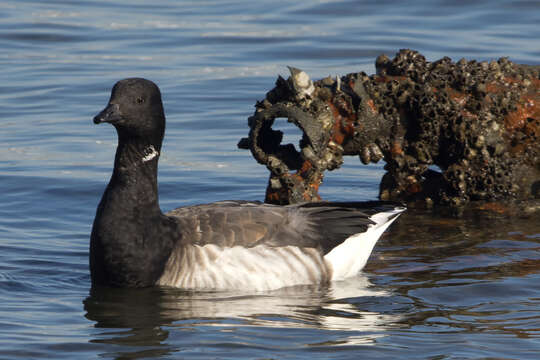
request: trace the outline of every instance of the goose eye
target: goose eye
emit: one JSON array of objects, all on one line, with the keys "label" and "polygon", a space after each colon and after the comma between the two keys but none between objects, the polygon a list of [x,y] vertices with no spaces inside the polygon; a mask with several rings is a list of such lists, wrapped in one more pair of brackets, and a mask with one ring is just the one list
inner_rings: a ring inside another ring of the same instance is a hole
[{"label": "goose eye", "polygon": [[144,98],[140,97],[138,97],[137,99],[136,97],[136,101],[139,105],[140,104],[144,103]]}]

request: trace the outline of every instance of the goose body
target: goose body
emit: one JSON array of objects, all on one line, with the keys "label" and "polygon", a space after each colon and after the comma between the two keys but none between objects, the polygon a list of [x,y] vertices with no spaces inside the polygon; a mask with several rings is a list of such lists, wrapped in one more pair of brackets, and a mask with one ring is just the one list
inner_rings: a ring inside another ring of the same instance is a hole
[{"label": "goose body", "polygon": [[157,169],[165,127],[165,118],[159,88],[150,80],[131,78],[116,82],[107,107],[93,119],[95,123],[109,122],[117,129],[118,141],[113,173],[97,209],[90,240],[90,268],[93,285],[124,287],[138,287],[158,285],[178,287],[188,289],[231,289],[264,291],[292,285],[319,283],[342,279],[355,275],[363,268],[377,240],[405,208],[382,202],[320,202],[281,206],[245,201],[225,201],[179,208],[164,214],[160,209],[158,200]]}]

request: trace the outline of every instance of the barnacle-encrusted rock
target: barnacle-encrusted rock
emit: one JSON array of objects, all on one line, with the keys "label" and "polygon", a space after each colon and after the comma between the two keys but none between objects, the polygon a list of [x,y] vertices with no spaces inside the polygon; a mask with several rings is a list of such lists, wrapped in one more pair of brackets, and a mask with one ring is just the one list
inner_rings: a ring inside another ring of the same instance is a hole
[{"label": "barnacle-encrusted rock", "polygon": [[[354,73],[333,79],[329,77],[313,82],[304,71],[292,68],[289,80],[278,77],[275,88],[268,92],[264,101],[257,103],[254,115],[249,118],[250,135],[239,142],[239,147],[250,149],[257,161],[267,166],[271,173],[265,201],[282,204],[319,199],[318,190],[324,171],[338,168],[342,163],[342,155],[357,155],[363,163],[386,161],[385,174],[380,185],[380,198],[384,200],[399,200],[414,204],[444,204],[460,206],[472,200],[523,199],[540,198],[540,67],[515,64],[505,58],[489,62],[467,61],[463,59],[455,63],[446,57],[430,63],[418,51],[402,50],[392,59],[382,55],[376,59],[376,74]],[[271,128],[277,117],[285,117],[304,132],[298,148],[291,144],[281,144],[282,133]]]}]

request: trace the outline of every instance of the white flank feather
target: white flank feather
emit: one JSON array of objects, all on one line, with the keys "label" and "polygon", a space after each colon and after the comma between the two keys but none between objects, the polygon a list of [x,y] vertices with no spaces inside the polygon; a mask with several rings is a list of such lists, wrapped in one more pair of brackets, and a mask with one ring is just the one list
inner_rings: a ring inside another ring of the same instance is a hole
[{"label": "white flank feather", "polygon": [[394,210],[378,213],[369,218],[376,223],[369,226],[366,232],[353,235],[347,239],[324,256],[324,258],[331,270],[332,276],[331,280],[341,280],[356,275],[365,265],[376,243],[385,230],[396,220],[399,215],[405,209],[394,209]]},{"label": "white flank feather", "polygon": [[240,246],[230,247],[221,247],[211,244],[203,246],[189,245],[172,255],[167,264],[165,271],[159,280],[157,284],[189,289],[214,289],[227,290],[266,291],[294,285],[318,283],[322,281],[327,281],[329,276],[327,267],[320,253],[314,248],[301,249],[295,246],[275,247],[260,245],[248,248]]}]

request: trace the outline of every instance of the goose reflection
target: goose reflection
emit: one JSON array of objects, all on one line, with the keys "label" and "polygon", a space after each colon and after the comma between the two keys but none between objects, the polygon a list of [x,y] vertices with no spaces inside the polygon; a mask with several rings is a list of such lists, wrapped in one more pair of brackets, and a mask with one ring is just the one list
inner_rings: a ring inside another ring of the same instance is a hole
[{"label": "goose reflection", "polygon": [[[152,356],[176,351],[167,345],[167,338],[178,332],[201,331],[209,327],[224,332],[234,332],[242,328],[257,328],[263,332],[267,329],[283,329],[283,337],[287,337],[287,330],[300,329],[339,330],[338,340],[334,335],[332,341],[341,345],[366,344],[373,343],[376,338],[383,336],[386,330],[399,324],[400,316],[392,314],[383,314],[368,308],[366,300],[376,297],[389,297],[389,292],[376,289],[366,276],[360,275],[344,281],[336,282],[323,286],[297,286],[256,294],[243,294],[236,292],[198,292],[167,288],[129,289],[93,289],[89,297],[84,301],[87,318],[96,322],[95,327],[100,330],[91,342],[144,348],[144,356],[149,356],[148,350],[152,352]],[[312,345],[322,344],[324,340],[319,337],[313,341]],[[132,348],[124,351],[134,352]]]}]

